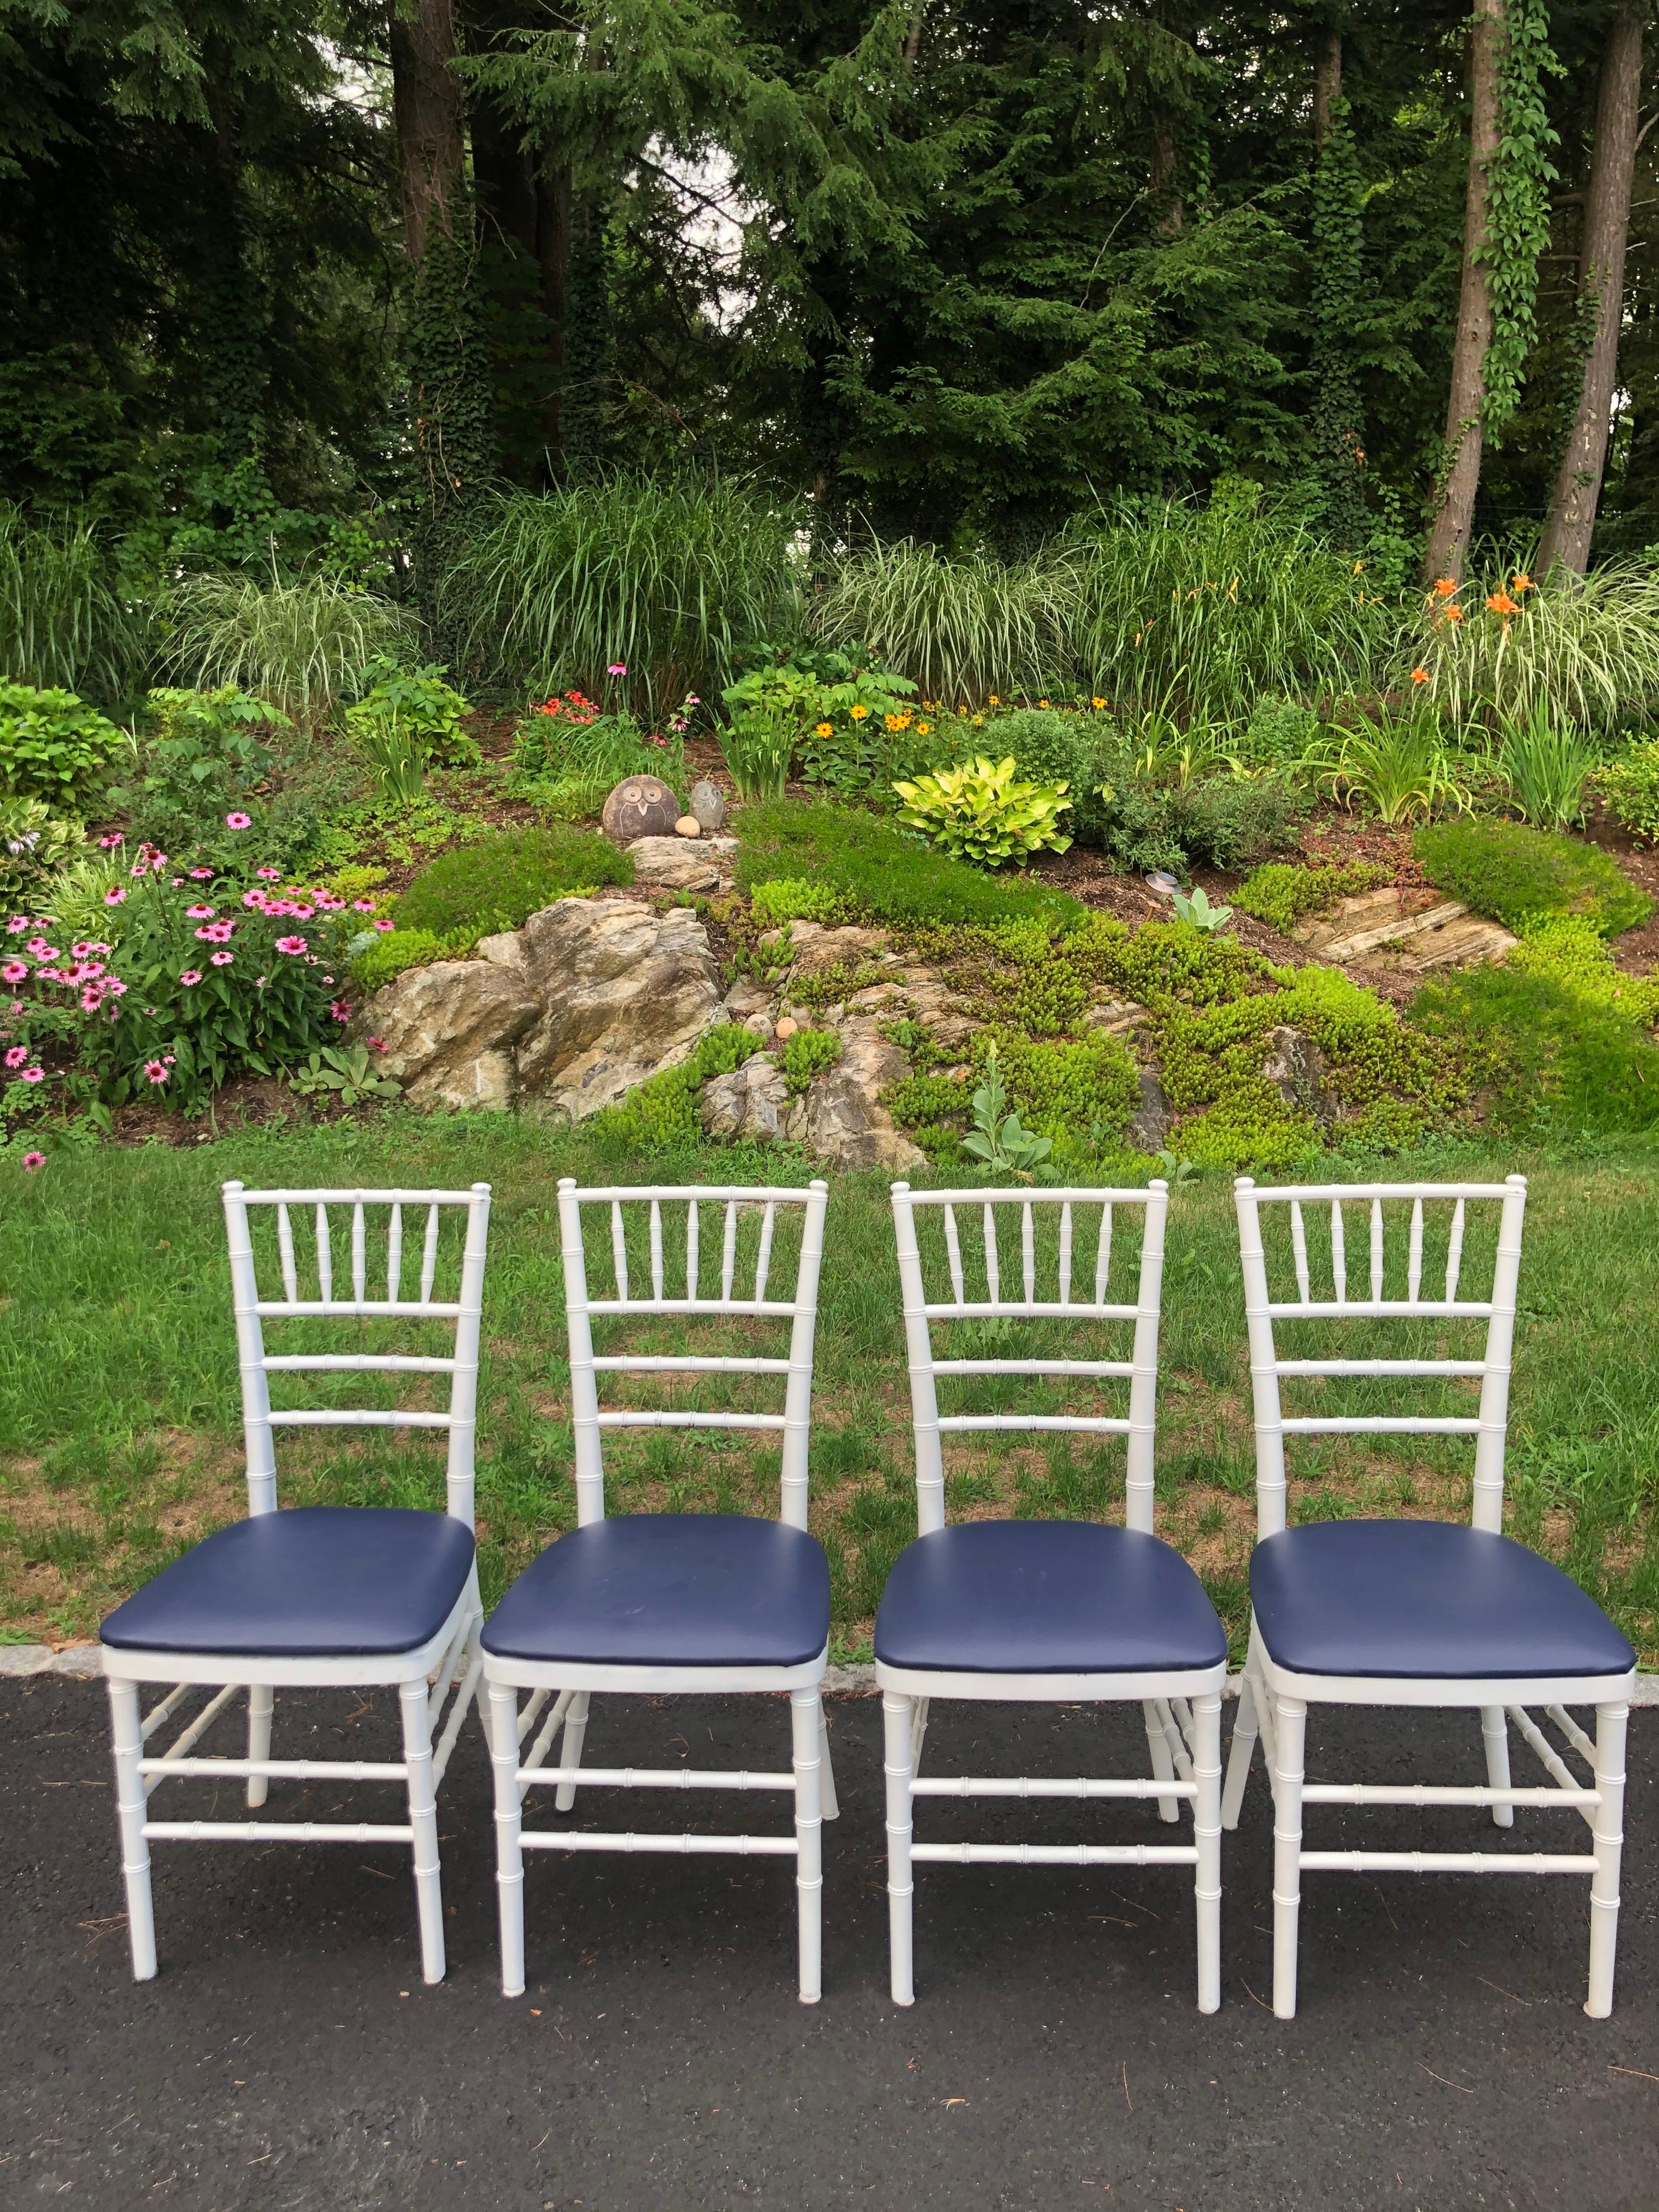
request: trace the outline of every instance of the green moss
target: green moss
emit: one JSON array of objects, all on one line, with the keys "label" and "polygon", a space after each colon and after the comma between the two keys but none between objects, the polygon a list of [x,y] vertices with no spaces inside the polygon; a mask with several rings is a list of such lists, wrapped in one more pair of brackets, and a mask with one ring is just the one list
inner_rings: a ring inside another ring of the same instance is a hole
[{"label": "green moss", "polygon": [[827,885],[798,878],[758,884],[752,891],[750,910],[753,925],[757,930],[781,926],[796,920],[809,920],[835,927],[853,921],[857,909],[854,902],[844,893]]},{"label": "green moss", "polygon": [[1601,1133],[1643,1131],[1659,1126],[1659,1050],[1649,1032],[1659,1018],[1659,982],[1626,976],[1615,967],[1595,925],[1585,919],[1555,917],[1526,924],[1521,944],[1504,964],[1481,966],[1426,985],[1413,1004],[1412,1018],[1429,1035],[1452,1042],[1466,1058],[1491,1123],[1511,1133],[1553,1124]]},{"label": "green moss", "polygon": [[441,937],[429,930],[404,928],[378,935],[354,961],[352,972],[358,988],[364,993],[375,992],[405,970],[463,952],[471,947],[465,932],[455,940]]},{"label": "green moss", "polygon": [[472,939],[520,927],[529,915],[562,896],[633,881],[633,863],[600,835],[573,830],[540,828],[492,835],[482,842],[448,852],[421,871],[398,902],[393,915],[400,930],[425,930],[450,940],[469,931]]},{"label": "green moss", "polygon": [[686,1060],[659,1073],[628,1093],[624,1098],[593,1116],[588,1127],[596,1139],[622,1152],[648,1155],[696,1143],[702,1135],[699,1096],[705,1080],[732,1071],[763,1048],[763,1041],[740,1026],[728,1022],[707,1031]]},{"label": "green moss", "polygon": [[1528,921],[1551,915],[1582,915],[1606,937],[1641,923],[1652,910],[1652,901],[1626,877],[1610,856],[1577,840],[1510,823],[1456,821],[1429,824],[1418,832],[1414,848],[1430,881],[1479,913],[1517,932]]},{"label": "green moss", "polygon": [[1272,862],[1256,869],[1233,895],[1235,907],[1288,935],[1301,919],[1331,907],[1342,898],[1358,895],[1390,881],[1391,871],[1379,864],[1362,861],[1344,866],[1303,866]]},{"label": "green moss", "polygon": [[1075,899],[1036,882],[1002,880],[929,848],[874,815],[852,807],[777,800],[744,807],[738,817],[737,882],[745,890],[781,880],[804,881],[844,897],[859,915],[899,927],[977,924],[1039,919],[1062,927],[1081,920],[1085,911]]}]

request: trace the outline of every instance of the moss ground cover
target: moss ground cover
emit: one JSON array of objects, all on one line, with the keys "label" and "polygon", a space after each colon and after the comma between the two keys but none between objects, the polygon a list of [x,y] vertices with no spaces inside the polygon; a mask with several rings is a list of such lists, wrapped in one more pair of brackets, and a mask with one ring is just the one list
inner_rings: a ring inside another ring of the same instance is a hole
[{"label": "moss ground cover", "polygon": [[[614,1143],[487,1117],[430,1120],[396,1109],[373,1123],[227,1139],[210,1149],[65,1152],[33,1180],[4,1165],[8,1236],[0,1242],[0,1622],[14,1638],[90,1635],[101,1612],[206,1530],[244,1510],[234,1353],[217,1187],[222,1176],[301,1185],[492,1182],[495,1191],[480,1398],[478,1516],[486,1600],[574,1515],[555,1181],[564,1172],[593,1181],[631,1175]],[[1494,1177],[1519,1168],[1532,1176],[1512,1407],[1507,1526],[1565,1565],[1608,1606],[1652,1664],[1659,1652],[1659,1343],[1650,1325],[1659,1271],[1659,1152],[1628,1142],[1555,1154],[1462,1148],[1415,1155],[1401,1172]],[[887,1568],[915,1528],[908,1401],[890,1209],[880,1178],[848,1176],[833,1183],[821,1308],[812,1456],[812,1519],[833,1563],[837,1653],[860,1653]],[[1253,1480],[1247,1361],[1231,1191],[1224,1176],[1204,1176],[1176,1193],[1170,1230],[1158,1462],[1160,1526],[1198,1565],[1237,1638],[1243,1627]],[[1293,1462],[1293,1510],[1300,1519],[1379,1511],[1463,1518],[1468,1510],[1468,1454],[1435,1439],[1308,1439]],[[1110,1518],[1121,1514],[1121,1449],[1015,1433],[963,1442],[947,1459],[951,1511]],[[657,1431],[609,1439],[612,1510],[776,1510],[777,1456],[742,1434]],[[438,1503],[441,1454],[374,1434],[285,1437],[282,1493],[287,1502]],[[649,1169],[676,1179],[805,1181],[815,1170],[805,1158],[686,1146]],[[979,1385],[988,1409],[1057,1410],[1046,1384],[1001,1379]],[[638,1323],[617,1345],[666,1352],[683,1342],[683,1325]]]},{"label": "moss ground cover", "polygon": [[1646,921],[1653,902],[1600,849],[1573,838],[1505,822],[1469,820],[1434,823],[1418,832],[1415,848],[1430,881],[1481,914],[1512,929],[1547,915],[1581,915],[1609,937]]}]

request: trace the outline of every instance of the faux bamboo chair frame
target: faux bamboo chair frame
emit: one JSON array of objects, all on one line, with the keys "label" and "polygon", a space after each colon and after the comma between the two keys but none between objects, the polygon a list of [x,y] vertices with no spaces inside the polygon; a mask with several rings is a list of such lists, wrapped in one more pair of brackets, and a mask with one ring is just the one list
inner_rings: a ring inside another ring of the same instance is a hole
[{"label": "faux bamboo chair frame", "polygon": [[[838,1815],[820,1692],[828,1649],[801,1667],[627,1666],[531,1661],[484,1655],[494,1775],[503,1994],[524,1992],[523,1853],[526,1850],[793,1856],[796,1858],[800,2001],[816,2003],[821,1993],[821,1821]],[[570,1370],[575,1485],[580,1526],[604,1518],[603,1437],[606,1431],[640,1426],[775,1432],[781,1437],[781,1520],[806,1530],[811,1380],[828,1182],[819,1178],[805,1188],[675,1187],[580,1189],[568,1177],[558,1187]],[[592,1693],[597,1690],[649,1692],[787,1692],[792,1702],[793,1759],[790,1773],[584,1768],[581,1763]],[[521,1804],[531,1787],[554,1787],[556,1811],[571,1810],[578,1787],[787,1790],[795,1799],[793,1835],[663,1835],[524,1829]],[[787,1357],[595,1355],[592,1321],[635,1315],[789,1321]],[[786,1378],[782,1413],[599,1408],[599,1377],[629,1374],[711,1376],[771,1375]],[[614,1296],[591,1296],[580,1210],[606,1206]],[[780,1208],[802,1209],[802,1237],[793,1294],[781,1298],[771,1279],[775,1224]],[[665,1269],[662,1207],[687,1207],[682,1296],[672,1296]],[[638,1294],[629,1269],[624,1207],[647,1210],[649,1295]],[[741,1209],[763,1209],[754,1270],[745,1297],[736,1275]],[[714,1262],[702,1240],[702,1208],[722,1210],[717,1295],[704,1296],[703,1275]],[[561,1723],[564,1735],[557,1765],[545,1763]],[[526,1755],[520,1748],[540,1723]],[[519,1691],[533,1693],[520,1712]]]},{"label": "faux bamboo chair frame", "polygon": [[[1220,2004],[1220,1705],[1226,1666],[1139,1675],[1000,1674],[902,1668],[877,1660],[877,1679],[884,1692],[891,1983],[896,2004],[913,2002],[913,1868],[915,1863],[1180,1864],[1194,1868],[1200,2010],[1212,2013]],[[945,1528],[942,1437],[949,1433],[1053,1431],[1126,1437],[1126,1525],[1153,1534],[1157,1364],[1168,1188],[1162,1179],[1142,1189],[914,1191],[902,1181],[891,1187],[913,1411],[920,1536]],[[1153,1779],[922,1778],[919,1771],[932,1699],[1141,1703]],[[914,1841],[912,1802],[920,1797],[1158,1798],[1160,1818],[1175,1822],[1182,1800],[1193,1806],[1194,1837],[1191,1844],[1013,1845]],[[938,1360],[932,1344],[934,1324],[990,1318],[1133,1325],[1132,1356],[1126,1361],[1051,1358]],[[936,1378],[1025,1374],[1073,1381],[1127,1380],[1127,1415],[939,1415]],[[1139,1209],[1144,1224],[1133,1302],[1109,1300],[1114,1208]],[[929,1300],[916,1229],[917,1212],[941,1212],[951,1297]],[[981,1209],[986,1297],[969,1297],[957,1208]],[[1020,1208],[1019,1297],[1005,1296],[996,1219],[1003,1209]],[[1059,1212],[1054,1298],[1038,1298],[1036,1215]],[[1080,1298],[1072,1286],[1079,1212],[1098,1206],[1102,1214]]]},{"label": "faux bamboo chair frame", "polygon": [[[1223,1800],[1223,1825],[1236,1828],[1256,1736],[1261,1737],[1274,1806],[1274,2013],[1295,2016],[1301,1870],[1587,1874],[1592,1878],[1588,2014],[1604,2018],[1611,2009],[1619,1903],[1625,1740],[1634,1674],[1586,1678],[1427,1680],[1295,1674],[1271,1660],[1253,1617]],[[1509,1390],[1527,1186],[1518,1174],[1498,1184],[1320,1185],[1261,1189],[1247,1176],[1235,1182],[1255,1410],[1259,1539],[1283,1530],[1286,1516],[1285,1437],[1319,1434],[1467,1435],[1474,1440],[1472,1525],[1501,1534]],[[1304,1773],[1306,1716],[1310,1703],[1480,1709],[1488,1779],[1486,1787],[1307,1784]],[[1463,1805],[1489,1808],[1496,1826],[1512,1826],[1516,1805],[1575,1808],[1592,1829],[1591,1853],[1310,1851],[1302,1849],[1302,1808],[1308,1803]],[[1480,1359],[1282,1359],[1277,1352],[1276,1322],[1396,1321],[1486,1320],[1486,1348]],[[1280,1380],[1318,1376],[1480,1379],[1480,1407],[1473,1417],[1283,1415]],[[1485,1299],[1460,1297],[1467,1207],[1485,1202],[1501,1207],[1492,1291]],[[1288,1207],[1297,1297],[1275,1301],[1270,1291],[1261,1216],[1263,1206]],[[1409,1203],[1405,1298],[1385,1297],[1385,1204]],[[1425,1204],[1450,1203],[1445,1271],[1439,1294],[1424,1296]],[[1303,1208],[1329,1206],[1332,1297],[1315,1297]],[[1368,1207],[1368,1296],[1348,1296],[1345,1205]],[[1546,1788],[1511,1787],[1507,1723],[1510,1720],[1551,1780]],[[1526,1708],[1541,1704],[1568,1747],[1593,1769],[1589,1789],[1557,1753]],[[1595,1704],[1598,1716],[1595,1742],[1565,1711],[1570,1704]]]},{"label": "faux bamboo chair frame", "polygon": [[[102,1654],[112,1711],[118,1808],[133,1972],[142,1981],[157,1972],[149,1848],[149,1840],[401,1843],[411,1847],[425,1981],[442,1980],[445,1955],[435,1796],[480,1677],[482,1612],[476,1569],[441,1630],[422,1646],[396,1655],[270,1658],[106,1649]],[[477,1182],[469,1191],[336,1189],[249,1191],[230,1181],[222,1188],[238,1344],[250,1517],[277,1510],[275,1431],[280,1427],[395,1427],[447,1432],[446,1512],[472,1528],[477,1367],[491,1187]],[[250,1809],[264,1805],[270,1781],[349,1780],[404,1784],[408,1820],[379,1823],[154,1820],[147,1801],[164,1779],[245,1778]],[[401,1707],[403,1758],[384,1762],[271,1759],[270,1747],[276,1686],[397,1686]],[[335,1317],[453,1322],[454,1351],[447,1357],[386,1353],[268,1354],[264,1342],[265,1320]],[[448,1409],[271,1409],[269,1376],[318,1372],[448,1375]],[[248,1699],[248,1753],[245,1759],[189,1755],[221,1712],[245,1690]],[[249,1216],[252,1207],[275,1210],[283,1297],[261,1297]],[[290,1208],[313,1208],[318,1297],[301,1297]],[[444,1212],[465,1215],[455,1297],[434,1297]],[[216,1692],[162,1754],[146,1755],[145,1743],[203,1686]],[[368,1210],[387,1212],[385,1294],[377,1295],[368,1273]],[[330,1208],[349,1206],[349,1294],[337,1293]],[[403,1296],[410,1264],[404,1240],[404,1209],[425,1210],[416,1296]],[[142,1714],[140,1685],[164,1681],[174,1686],[147,1716]]]}]

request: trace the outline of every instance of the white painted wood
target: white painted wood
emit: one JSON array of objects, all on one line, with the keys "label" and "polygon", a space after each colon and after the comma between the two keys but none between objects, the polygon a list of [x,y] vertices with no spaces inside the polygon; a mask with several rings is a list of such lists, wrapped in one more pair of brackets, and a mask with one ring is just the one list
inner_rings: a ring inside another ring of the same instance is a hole
[{"label": "white painted wood", "polygon": [[[1457,1680],[1297,1674],[1273,1662],[1254,1620],[1221,1812],[1224,1826],[1237,1824],[1257,1734],[1267,1754],[1274,1809],[1274,2011],[1287,2019],[1296,2011],[1299,1874],[1304,1870],[1591,1874],[1589,2014],[1603,2018],[1611,2008],[1616,1931],[1625,1723],[1635,1678],[1476,1677]],[[1257,1445],[1258,1535],[1265,1540],[1286,1525],[1285,1437],[1324,1434],[1467,1435],[1475,1441],[1471,1517],[1476,1528],[1501,1533],[1505,1434],[1527,1185],[1518,1175],[1500,1184],[1414,1184],[1260,1189],[1246,1176],[1236,1183]],[[1468,1708],[1479,1712],[1487,1776],[1486,1787],[1307,1784],[1304,1773],[1305,1719],[1310,1704]],[[1306,1804],[1467,1806],[1510,1828],[1517,1808],[1573,1810],[1591,1826],[1593,1854],[1329,1851],[1302,1848],[1302,1808]],[[1374,1321],[1435,1317],[1486,1323],[1482,1358],[1280,1359],[1276,1352],[1276,1319]],[[1480,1412],[1471,1419],[1398,1414],[1285,1416],[1280,1382],[1346,1376],[1405,1382],[1431,1377],[1480,1378]],[[1492,1286],[1486,1299],[1460,1297],[1469,1206],[1484,1203],[1499,1207]],[[1315,1296],[1300,1206],[1316,1197],[1330,1204],[1333,1300]],[[1287,1207],[1297,1299],[1272,1297],[1262,1233],[1262,1209]],[[1370,1297],[1362,1304],[1346,1299],[1344,1203],[1369,1210]],[[1438,1200],[1449,1203],[1443,1297],[1424,1299],[1427,1212]],[[1405,1300],[1386,1297],[1386,1205],[1406,1204]],[[1551,1787],[1515,1787],[1510,1779],[1509,1723],[1543,1765]],[[1595,1774],[1595,1786],[1584,1788],[1526,1710],[1539,1704]],[[1565,1710],[1569,1703],[1595,1703],[1599,1723],[1595,1744]]]},{"label": "white painted wood", "polygon": [[[836,1811],[820,1693],[828,1650],[799,1668],[585,1665],[483,1656],[495,1787],[503,1993],[516,1996],[524,1989],[523,1854],[526,1850],[704,1853],[795,1856],[800,2000],[816,2003],[821,1992],[821,1822]],[[605,1517],[603,1438],[609,1431],[641,1427],[781,1434],[780,1518],[803,1531],[807,1525],[811,1393],[827,1185],[821,1178],[799,1189],[653,1187],[581,1189],[568,1177],[559,1187],[579,1525],[589,1526]],[[592,1694],[607,1689],[659,1693],[785,1692],[791,1698],[793,1755],[789,1774],[583,1766]],[[788,1790],[795,1800],[793,1836],[653,1836],[525,1827],[522,1804],[532,1789],[551,1786],[556,1812],[572,1811],[579,1790],[598,1789]],[[595,1354],[593,1322],[634,1313],[790,1322],[787,1357]],[[783,1377],[782,1413],[599,1406],[599,1382],[630,1374]],[[608,1212],[614,1298],[595,1299],[589,1293],[582,1209],[598,1206]],[[701,1206],[724,1207],[719,1297],[701,1295]],[[799,1251],[789,1297],[767,1297],[776,1260],[778,1221],[793,1212],[802,1220]],[[629,1209],[643,1207],[650,1297],[631,1296],[628,1251]],[[748,1295],[737,1286],[740,1214],[756,1205],[762,1213]],[[672,1218],[684,1208],[684,1297],[668,1296]],[[557,1697],[527,1753],[520,1750],[545,1700]],[[558,1765],[546,1764],[559,1725],[564,1732]],[[533,1692],[525,1717],[518,1713],[519,1692]]]},{"label": "white painted wood", "polygon": [[[441,1979],[445,1956],[434,1795],[479,1681],[481,1609],[475,1568],[446,1622],[421,1648],[374,1657],[349,1651],[294,1660],[225,1654],[103,1650],[114,1731],[118,1800],[135,1975],[144,1979],[156,1971],[146,1838],[204,1841],[394,1841],[410,1844],[426,1979]],[[477,1385],[490,1188],[440,1193],[374,1190],[249,1190],[234,1180],[222,1187],[241,1386],[250,1515],[278,1510],[274,1441],[276,1428],[394,1426],[447,1431],[446,1511],[472,1524]],[[249,1809],[263,1806],[273,1780],[403,1784],[409,1801],[408,1823],[156,1820],[143,1816],[144,1799],[168,1779],[244,1779]],[[398,1689],[404,1757],[394,1761],[282,1759],[270,1757],[275,1688],[281,1686],[359,1686],[376,1684]],[[368,1316],[453,1322],[453,1348],[448,1358],[402,1352],[268,1353],[264,1320]],[[448,1409],[270,1408],[270,1374],[426,1374],[450,1378]],[[429,1207],[420,1299],[401,1299],[402,1206],[417,1200]],[[246,1691],[248,1700],[246,1758],[206,1757],[193,1750],[222,1712]],[[261,1297],[250,1217],[261,1208],[273,1214],[282,1298]],[[443,1212],[463,1215],[456,1296],[434,1299]],[[311,1207],[318,1297],[303,1297],[291,1214],[294,1206]],[[145,1739],[204,1686],[213,1693],[163,1754],[143,1758]],[[368,1297],[370,1219],[384,1212],[386,1222],[386,1297]],[[349,1296],[336,1296],[331,1208],[347,1207]],[[152,1680],[174,1684],[145,1722],[138,1714],[139,1685]]]}]

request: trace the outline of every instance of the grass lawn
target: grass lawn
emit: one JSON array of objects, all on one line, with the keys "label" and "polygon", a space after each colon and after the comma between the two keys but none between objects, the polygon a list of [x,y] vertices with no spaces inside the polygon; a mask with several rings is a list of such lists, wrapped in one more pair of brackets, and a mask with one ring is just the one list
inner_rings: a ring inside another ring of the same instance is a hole
[{"label": "grass lawn", "polygon": [[[233,1137],[195,1149],[63,1149],[37,1177],[0,1167],[0,1634],[10,1641],[90,1637],[102,1613],[203,1533],[245,1510],[234,1346],[217,1184],[232,1175],[258,1184],[495,1186],[477,1444],[481,1562],[487,1604],[542,1544],[575,1520],[555,1181],[805,1181],[804,1158],[712,1148],[620,1170],[580,1135],[502,1117],[428,1118],[395,1111],[360,1123]],[[1492,1178],[1520,1168],[1531,1176],[1510,1425],[1507,1525],[1565,1566],[1607,1605],[1650,1665],[1659,1660],[1659,1536],[1652,1506],[1659,1446],[1659,1150],[1634,1145],[1547,1152],[1449,1151],[1389,1165],[1389,1174]],[[890,1563],[915,1528],[908,1404],[887,1188],[878,1176],[834,1182],[821,1298],[812,1457],[812,1521],[833,1565],[836,1658],[867,1656],[872,1616]],[[1218,1175],[1181,1186],[1171,1199],[1159,1407],[1159,1527],[1197,1563],[1242,1651],[1254,1476],[1244,1329],[1230,1182]],[[951,1512],[1116,1518],[1123,1492],[1121,1444],[1006,1431],[947,1453]],[[1292,1515],[1303,1519],[1379,1511],[1467,1517],[1469,1452],[1430,1438],[1304,1439],[1292,1464]],[[776,1510],[777,1454],[741,1433],[640,1431],[606,1440],[611,1510]],[[370,1432],[287,1431],[277,1446],[285,1502],[440,1503],[442,1446]],[[996,1381],[958,1408],[1056,1410],[1045,1384]],[[666,1352],[683,1340],[681,1324],[645,1323],[613,1346]],[[1464,1282],[1476,1296],[1491,1245],[1471,1231]],[[735,1328],[726,1348],[779,1349]],[[975,1356],[961,1324],[949,1352]],[[590,1231],[591,1281],[605,1259]]]}]

